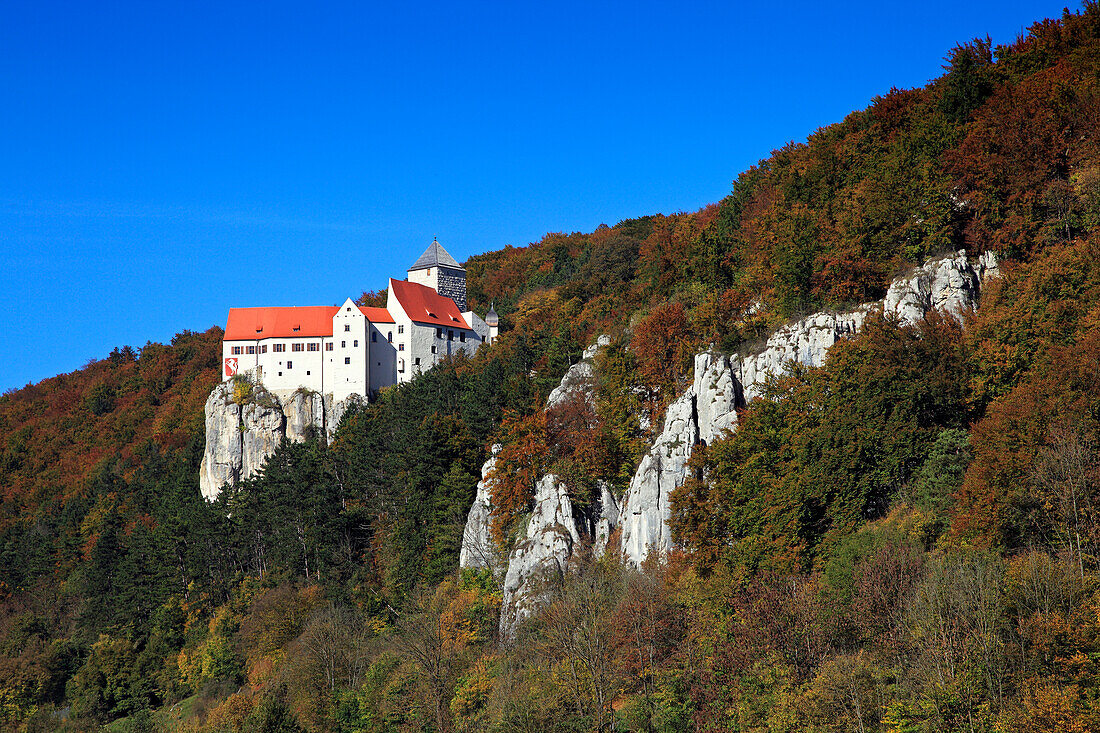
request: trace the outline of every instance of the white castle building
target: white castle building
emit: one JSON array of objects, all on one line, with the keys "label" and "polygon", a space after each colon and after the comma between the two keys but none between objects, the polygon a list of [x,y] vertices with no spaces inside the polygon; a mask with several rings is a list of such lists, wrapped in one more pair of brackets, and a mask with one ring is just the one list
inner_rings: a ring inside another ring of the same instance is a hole
[{"label": "white castle building", "polygon": [[498,320],[492,308],[484,320],[467,309],[465,269],[435,240],[409,270],[407,280],[389,279],[386,308],[357,306],[350,297],[341,306],[265,307],[230,308],[223,340],[223,382],[247,371],[275,394],[306,388],[342,400],[352,394],[370,396],[382,388],[409,380],[416,374],[431,367],[449,355],[462,350],[472,354],[483,343],[492,341],[497,335]]}]

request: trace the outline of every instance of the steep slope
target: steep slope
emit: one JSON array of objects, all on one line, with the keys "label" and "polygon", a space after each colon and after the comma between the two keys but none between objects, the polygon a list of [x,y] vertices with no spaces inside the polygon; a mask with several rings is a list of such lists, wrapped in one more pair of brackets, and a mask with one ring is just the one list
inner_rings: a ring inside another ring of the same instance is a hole
[{"label": "steep slope", "polygon": [[[1100,729],[1100,496],[1098,333],[1100,326],[1100,9],[1093,4],[1037,25],[1008,47],[973,40],[950,51],[944,76],[921,89],[889,91],[865,109],[777,151],[738,177],[728,198],[694,213],[649,216],[470,258],[470,299],[480,309],[495,299],[505,332],[491,351],[446,366],[353,413],[331,444],[284,442],[257,472],[212,503],[198,495],[204,403],[217,380],[217,330],[127,352],[0,398],[4,495],[0,629],[0,724],[11,729],[89,729],[128,716],[118,727],[183,729],[442,730],[662,729],[1031,731]],[[612,525],[604,497],[627,491],[628,556],[679,544],[664,565],[589,561]],[[604,332],[614,337],[593,368],[595,403],[567,398],[548,415],[547,400],[585,344]],[[481,544],[495,534],[526,539],[513,574],[485,572],[462,551],[463,522],[472,516]],[[937,311],[967,312],[990,250],[1004,255],[1001,280],[985,278],[979,312],[964,315],[965,329]],[[492,445],[514,481],[491,497],[483,468]],[[908,323],[929,312],[918,329],[878,318],[876,301]],[[939,252],[966,251],[914,272]],[[767,382],[790,359],[792,373]]]}]

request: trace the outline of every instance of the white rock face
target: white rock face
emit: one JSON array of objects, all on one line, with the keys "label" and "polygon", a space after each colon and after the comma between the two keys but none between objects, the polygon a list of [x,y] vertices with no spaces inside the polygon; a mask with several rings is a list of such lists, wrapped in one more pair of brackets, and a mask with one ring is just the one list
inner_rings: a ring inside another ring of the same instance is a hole
[{"label": "white rock face", "polygon": [[609,485],[601,480],[599,484],[601,495],[601,506],[600,513],[595,523],[593,534],[593,555],[598,558],[603,556],[607,549],[611,535],[619,523],[619,507]]},{"label": "white rock face", "polygon": [[[495,464],[495,455],[500,449],[500,445],[494,445],[492,455],[482,468],[482,479],[478,484],[478,492],[469,512],[463,534],[463,542],[460,551],[459,564],[461,568],[476,568],[492,566],[495,549],[490,539],[490,529],[492,498],[491,483],[488,479],[488,474]],[[610,336],[598,336],[596,344],[585,349],[583,360],[569,367],[558,386],[549,395],[546,407],[547,411],[562,404],[580,394],[594,409],[596,380],[591,361],[600,349],[610,344]],[[615,520],[611,519],[607,535],[614,529]]]},{"label": "white rock face", "polygon": [[976,307],[982,283],[989,277],[999,275],[999,269],[996,254],[987,251],[972,266],[964,249],[951,256],[932,260],[907,275],[893,280],[883,302],[883,313],[896,315],[902,323],[913,325],[919,322],[925,314],[933,310],[947,313],[961,320],[965,311]]},{"label": "white rock face", "polygon": [[741,386],[735,377],[733,365],[729,357],[709,351],[696,355],[693,384],[686,393],[670,405],[666,413],[664,427],[648,453],[643,457],[626,493],[621,520],[622,528],[621,549],[625,558],[637,564],[643,562],[652,548],[663,554],[673,547],[669,527],[670,510],[669,493],[682,484],[687,474],[687,464],[696,443],[709,442],[736,428],[737,420],[736,408],[742,399]]},{"label": "white rock face", "polygon": [[282,408],[286,423],[285,436],[288,440],[295,442],[302,442],[312,437],[319,437],[313,433],[324,434],[325,420],[325,405],[322,396],[316,392],[295,391],[292,395],[283,401]]},{"label": "white rock face", "polygon": [[735,428],[737,421],[736,407],[742,399],[741,386],[734,378],[729,357],[711,351],[707,351],[696,355],[694,362],[694,378],[691,390],[695,396],[699,439],[708,444],[724,433]]},{"label": "white rock face", "polygon": [[686,474],[686,464],[699,436],[693,388],[668,406],[663,429],[649,451],[642,459],[630,484],[624,500],[621,542],[622,553],[630,561],[640,564],[652,549],[665,554],[672,546],[668,522],[670,515],[669,492],[682,484]]},{"label": "white rock face", "polygon": [[[500,632],[503,639],[513,639],[518,626],[545,600],[545,580],[567,569],[580,548],[591,542],[593,552],[598,556],[603,554],[618,523],[619,513],[617,504],[609,484],[599,483],[600,502],[593,512],[575,512],[567,488],[556,475],[543,476],[536,487],[533,511],[524,528],[524,532],[509,554],[504,580]],[[486,479],[496,462],[491,458],[483,468],[483,479],[465,525],[460,560],[460,567],[492,567],[493,559],[485,563],[481,558],[494,556],[489,534],[491,503],[491,483]],[[591,362],[598,350],[610,344],[610,337],[600,336],[595,345],[585,351],[584,360],[572,366],[548,398],[546,409],[550,410],[580,396],[595,408],[595,375]]]},{"label": "white rock face", "polygon": [[[241,442],[242,446],[240,479],[246,479],[258,473],[268,456],[270,456],[286,437],[286,419],[276,399],[271,395],[271,403],[247,403],[241,406]],[[257,388],[257,396],[262,398],[266,393]]]},{"label": "white rock face", "polygon": [[576,395],[582,395],[594,409],[595,375],[591,362],[583,359],[569,368],[563,377],[560,384],[550,394],[547,401],[547,409],[558,407]]},{"label": "white rock face", "polygon": [[[463,533],[463,541],[460,549],[459,564],[461,568],[493,567],[500,559],[496,557],[496,550],[490,538],[492,488],[488,476],[496,462],[495,456],[502,446],[494,445],[490,457],[482,466],[482,479],[478,484],[477,494],[468,514]],[[595,391],[595,374],[590,361],[594,356],[603,339],[610,343],[609,337],[600,337],[596,346],[585,351],[585,359],[571,366],[563,377],[560,384],[549,395],[546,407],[547,411],[562,404],[580,394],[594,409]]]},{"label": "white rock face", "polygon": [[490,535],[491,511],[491,493],[488,476],[496,465],[496,455],[501,449],[501,444],[492,445],[490,458],[482,465],[481,478],[477,485],[477,493],[465,524],[459,558],[460,568],[491,568],[495,571],[504,564]]},{"label": "white rock face", "polygon": [[323,403],[326,409],[325,421],[324,419],[326,441],[331,444],[338,428],[345,414],[354,406],[362,406],[366,404],[366,400],[361,396],[357,394],[353,394],[341,400],[334,403],[329,410],[327,397]]},{"label": "white rock face", "polygon": [[241,478],[242,441],[240,407],[232,401],[232,391],[225,383],[216,387],[209,396],[205,408],[206,445],[200,468],[200,486],[203,497],[211,501],[215,498],[223,485],[235,485]]},{"label": "white rock face", "polygon": [[611,337],[608,335],[599,335],[597,338],[595,343],[585,348],[583,352],[582,359],[585,360],[590,360],[594,358],[600,349],[609,346],[611,343]]},{"label": "white rock face", "polygon": [[795,362],[808,366],[821,366],[829,349],[839,340],[857,332],[874,306],[867,304],[852,311],[840,313],[820,312],[780,328],[769,337],[763,349],[756,353],[733,359],[732,366],[736,380],[741,386],[744,403],[763,395],[763,387],[768,378],[782,374],[790,362]]},{"label": "white rock face", "polygon": [[916,324],[931,310],[943,311],[960,319],[966,310],[976,307],[983,282],[1000,274],[996,255],[989,251],[972,264],[963,250],[950,256],[936,259],[893,281],[883,302],[864,304],[848,312],[819,312],[778,329],[756,353],[730,358],[705,352],[696,356],[693,385],[668,408],[664,428],[642,460],[630,484],[622,506],[621,555],[630,562],[640,565],[652,551],[667,553],[672,547],[668,524],[670,513],[668,495],[686,479],[686,464],[696,443],[708,442],[737,427],[736,408],[762,395],[767,378],[781,375],[791,361],[814,367],[823,365],[828,351],[837,341],[857,333],[869,315],[878,309],[898,317],[902,323]]},{"label": "white rock face", "polygon": [[214,501],[225,485],[233,486],[257,473],[267,459],[283,441],[301,442],[312,436],[323,436],[329,441],[340,418],[356,397],[336,403],[329,411],[328,400],[318,393],[295,391],[281,400],[261,385],[254,385],[251,396],[241,405],[234,401],[232,380],[217,385],[208,398],[205,408],[206,444],[200,467],[200,491],[207,500]]},{"label": "white rock face", "polygon": [[517,541],[510,555],[507,573],[504,581],[500,625],[501,637],[507,640],[514,638],[515,630],[545,599],[542,584],[565,571],[581,538],[577,530],[572,507],[567,491],[555,475],[550,474],[541,478],[536,487],[534,508],[527,526],[527,535]]}]

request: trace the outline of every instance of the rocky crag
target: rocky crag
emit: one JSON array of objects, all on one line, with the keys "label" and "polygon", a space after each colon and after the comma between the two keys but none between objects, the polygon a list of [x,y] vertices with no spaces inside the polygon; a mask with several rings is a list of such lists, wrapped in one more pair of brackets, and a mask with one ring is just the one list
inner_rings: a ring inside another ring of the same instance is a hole
[{"label": "rocky crag", "polygon": [[696,356],[694,381],[690,389],[668,407],[663,429],[639,465],[624,498],[621,516],[621,553],[627,561],[640,565],[651,552],[665,553],[672,548],[668,522],[670,514],[669,496],[686,478],[686,464],[695,445],[710,441],[736,426],[736,409],[762,394],[767,378],[781,373],[791,361],[810,366],[821,366],[832,344],[859,331],[869,314],[880,310],[906,324],[917,324],[929,311],[937,310],[961,318],[964,312],[977,306],[983,282],[999,274],[996,256],[989,252],[972,262],[963,250],[949,256],[935,259],[892,281],[883,301],[865,304],[845,312],[820,312],[778,329],[759,350],[747,355],[728,357],[708,352]]},{"label": "rocky crag", "polygon": [[490,535],[491,511],[491,492],[489,476],[496,463],[496,454],[502,449],[498,443],[491,447],[491,456],[482,466],[482,477],[478,483],[476,496],[467,517],[460,549],[459,563],[461,568],[489,568],[497,575],[502,572],[507,559],[502,557]]},{"label": "rocky crag", "polygon": [[[469,512],[460,551],[460,566],[464,568],[490,568],[501,579],[503,593],[500,629],[503,639],[513,638],[517,627],[543,600],[547,581],[565,571],[581,549],[590,546],[597,555],[604,552],[617,525],[618,511],[616,502],[609,486],[601,484],[599,488],[601,500],[595,512],[586,513],[574,507],[565,484],[554,474],[543,475],[536,487],[533,510],[506,558],[501,556],[490,537],[492,501],[490,474],[495,464],[495,454],[484,464],[476,498]],[[592,362],[599,348],[610,344],[610,338],[602,335],[594,345],[585,350],[582,360],[570,368],[548,398],[546,409],[551,409],[577,397],[595,402],[595,374]]]},{"label": "rocky crag", "polygon": [[[581,548],[590,545],[595,556],[605,552],[613,531],[621,527],[618,549],[626,561],[640,565],[652,552],[667,553],[673,546],[669,528],[669,494],[683,483],[692,449],[737,428],[737,409],[761,395],[767,378],[780,374],[792,361],[820,367],[833,344],[858,332],[869,315],[880,310],[904,323],[915,324],[933,309],[959,317],[977,305],[983,281],[998,273],[996,258],[990,253],[973,262],[962,251],[928,262],[892,282],[883,301],[865,304],[847,311],[817,313],[776,330],[762,347],[747,354],[728,356],[709,350],[695,356],[693,381],[689,389],[667,408],[662,429],[636,470],[620,506],[608,486],[601,487],[602,502],[594,518],[577,513],[560,478],[547,474],[537,485],[533,511],[506,560],[495,553],[488,534],[492,505],[489,475],[494,458],[485,464],[477,496],[468,516],[460,558],[461,567],[489,567],[504,575],[500,631],[503,639],[513,639],[517,628],[545,598],[546,578],[565,572]],[[594,374],[592,361],[598,347],[609,343],[604,337],[586,351],[582,361],[572,366],[548,400],[547,410],[578,394],[594,400]]]},{"label": "rocky crag", "polygon": [[330,441],[345,411],[357,398],[351,398],[331,404],[331,399],[315,392],[300,390],[280,397],[245,376],[219,384],[210,394],[205,406],[206,445],[200,468],[200,491],[209,502],[217,498],[225,485],[233,486],[257,473],[267,459],[283,441],[300,442],[317,435]]}]

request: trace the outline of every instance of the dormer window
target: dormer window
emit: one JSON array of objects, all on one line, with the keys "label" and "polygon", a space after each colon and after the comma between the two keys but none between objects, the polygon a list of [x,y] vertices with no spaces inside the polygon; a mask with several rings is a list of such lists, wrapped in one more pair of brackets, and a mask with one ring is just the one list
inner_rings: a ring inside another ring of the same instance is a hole
[{"label": "dormer window", "polygon": [[292,330],[295,332],[301,331],[300,330],[300,325],[295,325]]}]

